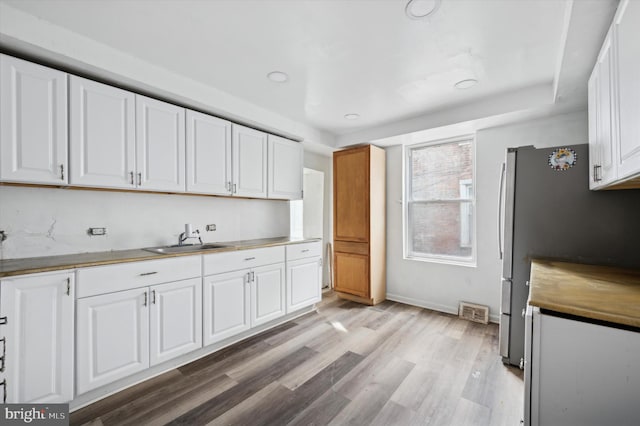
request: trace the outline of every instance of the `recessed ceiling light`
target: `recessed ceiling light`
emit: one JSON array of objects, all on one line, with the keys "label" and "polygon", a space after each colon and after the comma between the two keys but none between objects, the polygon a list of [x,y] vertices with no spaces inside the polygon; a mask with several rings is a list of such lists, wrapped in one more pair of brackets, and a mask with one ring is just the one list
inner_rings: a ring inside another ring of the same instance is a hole
[{"label": "recessed ceiling light", "polygon": [[409,18],[414,19],[423,19],[433,14],[437,11],[441,4],[441,0],[409,0],[405,8],[405,13]]},{"label": "recessed ceiling light", "polygon": [[454,84],[454,87],[458,89],[467,89],[473,87],[479,82],[475,79],[464,79]]},{"label": "recessed ceiling light", "polygon": [[273,71],[269,73],[268,72],[267,76],[270,80],[275,82],[282,83],[283,83],[288,81],[289,77],[286,73],[279,71]]},{"label": "recessed ceiling light", "polygon": [[344,115],[344,118],[348,120],[354,120],[360,118],[360,115],[356,113],[349,113]]}]

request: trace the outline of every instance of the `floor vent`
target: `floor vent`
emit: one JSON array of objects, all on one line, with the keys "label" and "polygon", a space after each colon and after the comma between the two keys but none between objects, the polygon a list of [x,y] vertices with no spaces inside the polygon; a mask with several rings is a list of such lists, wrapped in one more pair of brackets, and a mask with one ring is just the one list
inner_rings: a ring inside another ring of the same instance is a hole
[{"label": "floor vent", "polygon": [[488,306],[479,305],[466,302],[460,302],[459,309],[459,318],[467,320],[480,323],[487,324],[489,319],[489,310]]}]

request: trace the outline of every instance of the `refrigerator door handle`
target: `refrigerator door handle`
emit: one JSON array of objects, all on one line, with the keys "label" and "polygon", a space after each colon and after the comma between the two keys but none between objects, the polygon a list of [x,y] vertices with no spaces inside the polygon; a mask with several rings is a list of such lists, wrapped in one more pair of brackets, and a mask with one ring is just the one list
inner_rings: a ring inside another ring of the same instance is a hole
[{"label": "refrigerator door handle", "polygon": [[506,314],[511,314],[511,299],[512,281],[508,279],[503,279],[501,289],[501,313]]},{"label": "refrigerator door handle", "polygon": [[504,181],[506,169],[506,163],[503,162],[501,170],[499,183],[498,212],[498,231],[497,235],[498,237],[499,257],[501,261],[503,258],[503,240],[502,236],[503,216],[503,201]]}]

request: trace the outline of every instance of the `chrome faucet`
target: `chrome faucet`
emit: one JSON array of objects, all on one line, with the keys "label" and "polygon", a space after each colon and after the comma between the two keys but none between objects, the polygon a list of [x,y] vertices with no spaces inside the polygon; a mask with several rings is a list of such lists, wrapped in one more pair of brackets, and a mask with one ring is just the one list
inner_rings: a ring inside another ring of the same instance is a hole
[{"label": "chrome faucet", "polygon": [[178,246],[182,246],[185,241],[190,238],[196,238],[198,239],[200,244],[202,245],[203,243],[198,229],[197,228],[194,232],[192,229],[192,225],[190,224],[185,224],[185,232],[181,233],[179,237]]}]

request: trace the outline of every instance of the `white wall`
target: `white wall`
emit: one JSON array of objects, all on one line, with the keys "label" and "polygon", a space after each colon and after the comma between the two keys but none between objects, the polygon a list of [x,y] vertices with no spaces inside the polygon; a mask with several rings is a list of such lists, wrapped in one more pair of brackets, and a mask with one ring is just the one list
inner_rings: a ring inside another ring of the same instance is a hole
[{"label": "white wall", "polygon": [[504,160],[506,148],[530,145],[541,147],[587,143],[587,121],[586,112],[577,112],[508,126],[479,130],[476,135],[476,192],[477,238],[477,267],[473,268],[403,259],[402,186],[402,165],[403,155],[401,146],[387,147],[387,298],[394,300],[456,314],[459,301],[478,303],[489,306],[492,321],[497,321],[499,314],[501,263],[498,252],[497,231],[498,197],[498,183],[501,165]]},{"label": "white wall", "polygon": [[[333,201],[332,197],[333,191],[333,172],[332,174],[333,163],[332,156],[327,156],[305,150],[304,159],[304,167],[324,172],[324,185],[323,222],[323,259],[326,252],[326,244],[332,242],[333,234]],[[329,263],[325,257],[323,276],[323,284],[327,284],[330,277],[328,267]]]},{"label": "white wall", "polygon": [[[0,244],[0,259],[5,259],[137,248],[177,243],[179,234],[183,231],[185,223],[192,223],[200,232],[204,242],[213,242],[284,236],[289,235],[289,206],[287,201],[237,199],[218,197],[77,190],[67,189],[0,186],[0,228],[8,234],[9,238]],[[90,236],[86,233],[89,227],[107,227],[107,236]],[[205,224],[217,224],[217,232],[206,232]]]}]

